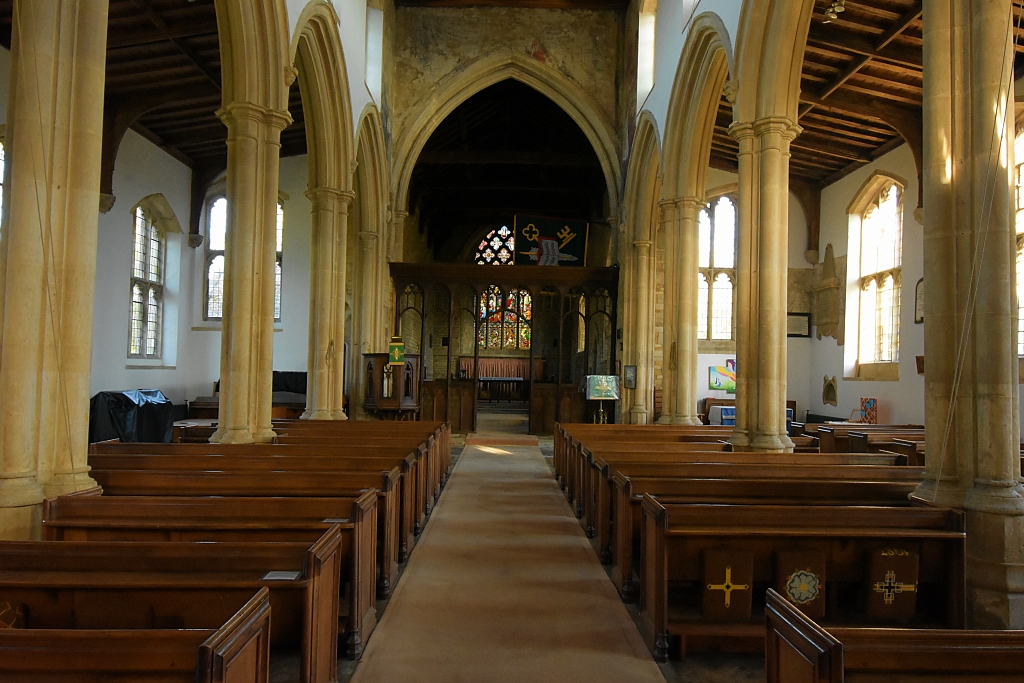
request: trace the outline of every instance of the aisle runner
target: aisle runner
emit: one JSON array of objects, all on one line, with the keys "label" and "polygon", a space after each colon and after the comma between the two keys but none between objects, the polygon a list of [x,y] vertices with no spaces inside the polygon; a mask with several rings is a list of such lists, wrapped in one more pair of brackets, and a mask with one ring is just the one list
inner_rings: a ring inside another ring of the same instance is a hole
[{"label": "aisle runner", "polygon": [[514,682],[665,683],[536,446],[468,445],[391,601],[356,670],[352,683],[467,683]]}]

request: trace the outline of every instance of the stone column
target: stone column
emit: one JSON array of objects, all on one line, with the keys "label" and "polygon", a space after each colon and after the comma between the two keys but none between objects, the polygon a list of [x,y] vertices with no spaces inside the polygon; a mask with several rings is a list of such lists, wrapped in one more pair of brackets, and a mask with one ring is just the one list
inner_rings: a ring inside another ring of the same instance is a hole
[{"label": "stone column", "polygon": [[349,418],[344,411],[345,361],[345,312],[347,265],[348,212],[351,202],[355,196],[353,192],[340,192],[337,197],[337,210],[335,214],[334,241],[333,253],[334,257],[334,276],[333,305],[334,313],[331,351],[332,387],[330,396],[331,420],[345,420]]},{"label": "stone column", "polygon": [[361,360],[361,354],[387,350],[374,348],[373,334],[379,311],[376,304],[378,293],[376,270],[378,234],[374,231],[360,231],[358,234],[362,251],[358,260],[360,280],[357,290],[358,308],[358,331],[353,344],[353,351],[359,360],[354,364],[358,370],[353,392],[350,398],[353,408],[361,411],[366,388],[365,369]]},{"label": "stone column", "polygon": [[698,352],[697,327],[699,310],[698,301],[698,279],[699,257],[698,216],[703,203],[699,198],[687,197],[676,201],[676,212],[678,217],[679,249],[677,259],[680,276],[678,285],[680,297],[676,331],[677,345],[677,367],[678,401],[673,424],[692,425],[702,424],[697,417],[697,374]]},{"label": "stone column", "polygon": [[228,218],[225,260],[224,309],[222,327],[219,427],[210,441],[224,443],[247,443],[273,440],[274,434],[270,426],[273,349],[274,268],[276,249],[276,209],[278,193],[280,134],[291,120],[287,112],[278,112],[248,102],[234,102],[217,111],[228,130],[227,148],[228,152],[227,184]]},{"label": "stone column", "polygon": [[630,421],[634,424],[648,424],[651,366],[651,319],[650,254],[653,242],[646,240],[633,241],[633,251],[635,280],[634,293],[634,358],[637,369],[637,384],[633,398],[633,405],[630,410]]},{"label": "stone column", "polygon": [[679,295],[678,240],[674,201],[662,200],[659,204],[664,241],[664,261],[663,324],[663,352],[662,411],[657,424],[672,424],[675,416],[678,390],[676,371],[678,364],[678,346],[676,338],[677,319],[680,300]]},{"label": "stone column", "polygon": [[6,135],[5,220],[0,233],[0,393],[3,403],[0,412],[0,538],[28,538],[38,534],[39,505],[44,495],[56,495],[97,485],[87,474],[88,425],[93,303],[95,275],[108,3],[104,0],[81,0],[77,4],[52,0],[16,0],[13,12],[9,103]]},{"label": "stone column", "polygon": [[338,302],[333,301],[337,262],[334,253],[337,235],[335,229],[339,190],[327,188],[315,188],[306,193],[312,204],[311,294],[310,299],[308,354],[307,406],[302,419],[331,419],[331,372],[334,359],[331,343],[334,335],[333,311]]},{"label": "stone column", "polygon": [[1019,461],[1018,360],[1016,351],[1015,236],[1013,205],[1013,157],[1012,24],[1009,0],[938,0],[927,5],[924,17],[924,62],[928,74],[924,92],[924,164],[923,177],[926,323],[925,328],[926,382],[925,397],[927,443],[925,480],[913,496],[967,510],[967,572],[969,619],[974,628],[1024,628],[1024,499]]},{"label": "stone column", "polygon": [[785,117],[767,117],[750,123],[733,123],[729,132],[739,143],[739,243],[737,265],[737,416],[732,443],[739,448],[769,452],[789,451],[794,447],[785,427],[785,412],[787,373],[786,324],[788,272],[788,185],[789,145],[801,129]]}]

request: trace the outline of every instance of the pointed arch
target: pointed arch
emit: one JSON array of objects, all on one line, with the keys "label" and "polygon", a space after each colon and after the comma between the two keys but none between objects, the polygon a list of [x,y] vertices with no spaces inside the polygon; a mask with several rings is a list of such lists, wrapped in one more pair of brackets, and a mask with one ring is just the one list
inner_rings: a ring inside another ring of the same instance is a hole
[{"label": "pointed arch", "polygon": [[352,130],[349,123],[352,119],[347,70],[339,29],[339,19],[332,5],[325,0],[315,0],[305,7],[299,18],[290,53],[298,73],[307,133],[307,149],[309,157],[310,188],[324,187],[347,191],[351,189],[352,176],[351,170],[355,155]]},{"label": "pointed arch", "polygon": [[223,103],[246,102],[262,106],[273,111],[288,111],[288,91],[293,75],[289,58],[289,25],[285,0],[215,0],[221,54]]},{"label": "pointed arch", "polygon": [[733,119],[738,122],[750,122],[769,117],[784,117],[795,123],[798,119],[801,68],[815,0],[745,0],[740,15],[734,74],[738,87]]},{"label": "pointed arch", "polygon": [[656,122],[652,114],[646,110],[641,113],[633,143],[627,170],[624,204],[627,210],[627,233],[632,241],[645,240],[652,241],[658,229],[653,225],[657,217],[657,202],[661,194],[659,171],[659,154],[660,142]]},{"label": "pointed arch", "polygon": [[664,154],[664,198],[703,197],[712,139],[721,93],[732,68],[733,58],[729,37],[721,18],[710,12],[705,12],[694,19],[682,51],[674,80],[666,122]]},{"label": "pointed arch", "polygon": [[575,121],[591,143],[604,173],[608,203],[608,216],[617,216],[620,172],[616,139],[613,125],[601,118],[596,107],[579,87],[554,68],[540,62],[515,55],[499,55],[478,62],[438,85],[440,91],[423,109],[397,147],[392,174],[395,191],[395,210],[406,210],[412,173],[421,151],[437,126],[462,103],[478,92],[501,81],[511,78],[530,86],[556,103]]},{"label": "pointed arch", "polygon": [[373,223],[362,224],[377,224],[380,240],[384,239],[387,226],[386,213],[390,191],[387,173],[387,154],[382,117],[376,106],[371,103],[366,105],[361,115],[357,135],[356,157],[354,188],[361,198],[366,217],[375,219]]}]

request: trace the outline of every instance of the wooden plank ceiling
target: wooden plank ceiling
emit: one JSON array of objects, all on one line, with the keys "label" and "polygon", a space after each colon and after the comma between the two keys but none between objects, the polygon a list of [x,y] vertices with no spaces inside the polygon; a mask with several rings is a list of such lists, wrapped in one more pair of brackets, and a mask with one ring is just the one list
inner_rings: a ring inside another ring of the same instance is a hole
[{"label": "wooden plank ceiling", "polygon": [[[221,71],[219,38],[214,0],[110,0],[109,11],[105,106],[108,128],[117,117],[130,119],[124,123],[162,147],[171,155],[208,177],[226,168],[226,129],[214,112],[221,106]],[[305,154],[306,145],[300,94],[296,84],[291,90],[289,107],[295,122],[282,136],[282,156]],[[0,45],[10,48],[13,0],[0,0]]]},{"label": "wooden plank ceiling", "polygon": [[[844,10],[831,20],[826,15],[834,0],[815,0],[801,76],[800,136],[792,143],[791,179],[794,184],[820,190],[908,141],[920,151],[923,76],[921,0],[845,0]],[[722,97],[713,138],[711,166],[735,172],[738,147],[726,131],[732,120],[732,106]],[[1015,66],[1015,78],[1024,73],[1024,46],[1018,38]],[[1021,2],[1014,1],[1014,17],[1020,26]]]}]

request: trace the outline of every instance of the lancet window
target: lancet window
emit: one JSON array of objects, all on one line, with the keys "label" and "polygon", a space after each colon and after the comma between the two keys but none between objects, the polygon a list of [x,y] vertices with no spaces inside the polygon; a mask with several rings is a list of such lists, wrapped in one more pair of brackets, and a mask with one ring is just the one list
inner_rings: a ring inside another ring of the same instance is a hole
[{"label": "lancet window", "polygon": [[860,308],[858,358],[859,363],[898,363],[902,232],[902,190],[895,182],[886,182],[862,214],[860,237]]},{"label": "lancet window", "polygon": [[161,320],[163,308],[164,265],[165,238],[140,205],[133,210],[133,240],[131,286],[131,295],[128,356],[132,358],[159,359],[161,355]]},{"label": "lancet window", "polygon": [[728,196],[721,196],[709,202],[700,212],[698,220],[698,253],[699,257],[698,290],[698,339],[704,341],[731,341],[734,337],[734,299],[737,216],[735,200]]}]

